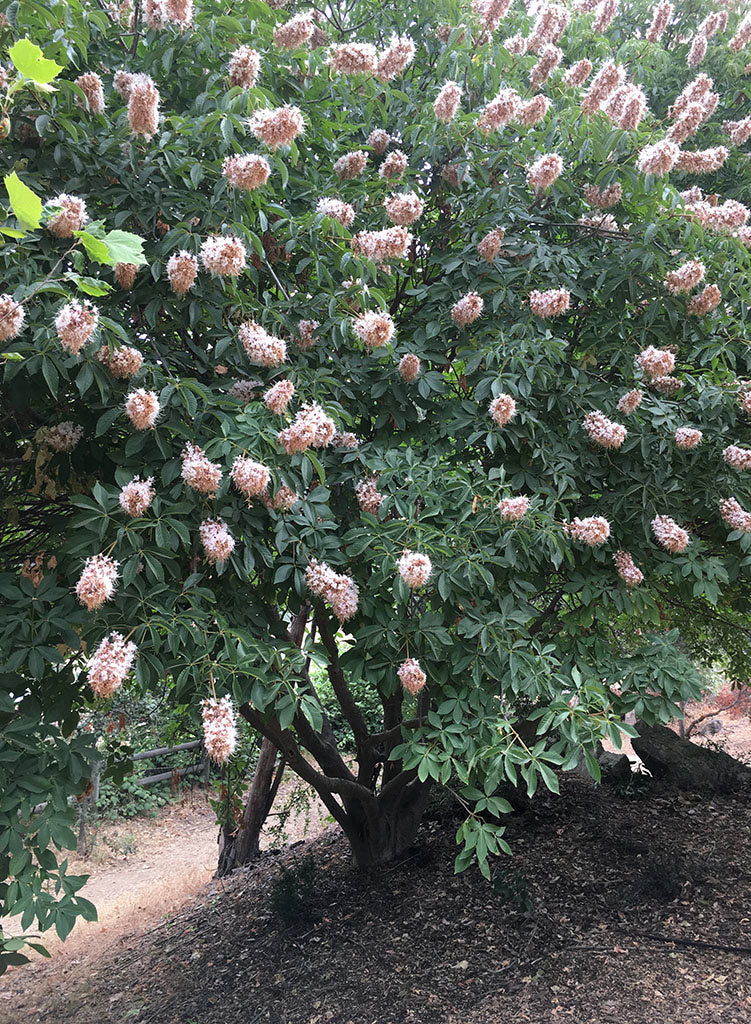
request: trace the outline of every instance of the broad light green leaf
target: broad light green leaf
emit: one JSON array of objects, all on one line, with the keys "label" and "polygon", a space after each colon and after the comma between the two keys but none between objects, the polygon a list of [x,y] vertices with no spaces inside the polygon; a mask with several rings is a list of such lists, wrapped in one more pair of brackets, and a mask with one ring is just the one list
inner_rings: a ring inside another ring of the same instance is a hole
[{"label": "broad light green leaf", "polygon": [[109,232],[103,238],[109,252],[109,262],[113,265],[120,262],[134,264],[138,266],[142,265],[146,262],[143,250],[143,239],[139,236],[129,232],[115,229]]},{"label": "broad light green leaf", "polygon": [[42,207],[42,201],[30,188],[21,181],[16,173],[12,173],[4,177],[4,182],[10,201],[12,212],[21,223],[30,228],[34,229],[39,227],[41,223]]},{"label": "broad light green leaf", "polygon": [[16,69],[26,77],[37,83],[45,85],[55,79],[63,69],[62,66],[51,60],[44,58],[42,50],[28,39],[21,39],[9,49],[9,55]]}]

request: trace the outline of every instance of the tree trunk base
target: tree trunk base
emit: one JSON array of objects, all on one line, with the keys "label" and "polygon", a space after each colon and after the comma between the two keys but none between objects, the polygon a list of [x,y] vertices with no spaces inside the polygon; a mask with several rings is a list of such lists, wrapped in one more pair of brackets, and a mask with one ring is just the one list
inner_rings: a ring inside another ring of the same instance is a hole
[{"label": "tree trunk base", "polygon": [[751,769],[724,752],[706,748],[681,738],[670,729],[660,726],[649,726],[640,721],[635,724],[640,736],[633,740],[633,748],[655,779],[692,791],[710,793],[734,791],[751,787]]}]

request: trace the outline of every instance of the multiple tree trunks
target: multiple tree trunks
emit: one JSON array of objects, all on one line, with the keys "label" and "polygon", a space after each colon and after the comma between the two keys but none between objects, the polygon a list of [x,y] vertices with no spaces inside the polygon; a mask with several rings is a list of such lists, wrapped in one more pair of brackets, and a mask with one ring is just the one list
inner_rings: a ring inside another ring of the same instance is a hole
[{"label": "multiple tree trunks", "polygon": [[640,721],[635,724],[640,736],[632,740],[633,748],[655,779],[672,784],[682,789],[710,793],[751,787],[751,769],[724,752],[703,747],[682,738],[670,729],[662,726],[649,726]]}]

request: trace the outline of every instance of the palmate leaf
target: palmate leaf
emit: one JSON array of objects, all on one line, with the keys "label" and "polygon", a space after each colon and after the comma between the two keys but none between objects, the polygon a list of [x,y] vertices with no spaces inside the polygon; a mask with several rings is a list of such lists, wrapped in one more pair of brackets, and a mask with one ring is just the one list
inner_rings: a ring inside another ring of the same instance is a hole
[{"label": "palmate leaf", "polygon": [[55,62],[44,58],[42,50],[28,39],[21,39],[9,49],[9,55],[16,69],[26,77],[39,84],[46,85],[57,77],[64,68]]}]

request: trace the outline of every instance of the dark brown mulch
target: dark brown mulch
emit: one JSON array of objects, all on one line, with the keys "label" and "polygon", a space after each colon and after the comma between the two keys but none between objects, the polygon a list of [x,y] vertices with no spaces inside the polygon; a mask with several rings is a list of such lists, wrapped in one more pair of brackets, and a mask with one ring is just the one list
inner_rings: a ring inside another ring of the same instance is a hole
[{"label": "dark brown mulch", "polygon": [[[748,858],[751,803],[746,796],[699,797],[663,792],[634,800],[567,778],[560,799],[543,794],[526,813],[510,819],[508,832],[514,855],[498,862],[494,887],[473,871],[453,876],[455,821],[450,810],[437,808],[423,829],[420,848],[400,864],[378,872],[360,873],[349,867],[346,845],[335,832],[279,855],[266,856],[255,869],[236,875],[134,945],[128,953],[103,962],[88,979],[75,978],[28,1021],[43,1024],[418,1024],[570,1024],[706,1024],[747,1024],[751,1019],[751,953],[694,947],[691,942],[751,948],[751,869]],[[295,869],[305,855],[315,858],[315,876],[303,883],[297,923],[286,927],[269,904],[269,890],[284,864]],[[661,941],[681,937],[685,946]]]}]

